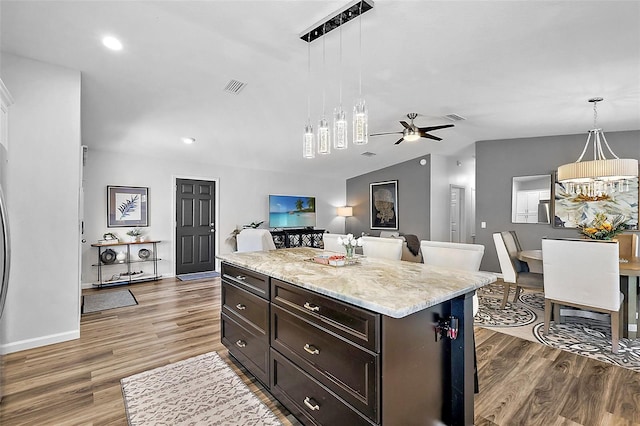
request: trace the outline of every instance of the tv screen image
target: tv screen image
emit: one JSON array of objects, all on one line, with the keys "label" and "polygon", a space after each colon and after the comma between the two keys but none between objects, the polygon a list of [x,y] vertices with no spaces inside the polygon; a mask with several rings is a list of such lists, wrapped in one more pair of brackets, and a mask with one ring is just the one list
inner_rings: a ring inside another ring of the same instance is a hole
[{"label": "tv screen image", "polygon": [[291,228],[312,227],[316,227],[316,218],[315,197],[282,195],[269,195],[269,227],[274,228]]}]

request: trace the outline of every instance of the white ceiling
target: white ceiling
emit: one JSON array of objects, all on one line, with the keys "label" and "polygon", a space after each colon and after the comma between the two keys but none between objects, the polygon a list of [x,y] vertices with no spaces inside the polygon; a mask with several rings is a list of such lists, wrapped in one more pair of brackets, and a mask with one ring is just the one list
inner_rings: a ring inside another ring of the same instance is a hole
[{"label": "white ceiling", "polygon": [[[302,159],[301,135],[307,118],[307,97],[310,93],[312,122],[316,125],[322,111],[322,91],[325,86],[327,116],[338,103],[339,77],[342,73],[343,104],[349,112],[357,95],[359,62],[359,21],[352,21],[342,26],[343,55],[340,67],[338,29],[324,37],[326,64],[322,67],[323,38],[311,43],[311,79],[308,75],[308,45],[298,38],[301,32],[346,5],[349,1],[1,1],[1,50],[82,71],[82,137],[89,149],[113,150],[132,155],[147,155],[323,176],[350,177],[430,153],[453,155],[479,140],[584,133],[593,125],[593,110],[587,99],[599,95],[606,99],[598,107],[599,124],[607,131],[640,129],[640,1],[413,1],[375,0],[374,8],[362,16],[362,88],[370,113],[369,133],[398,131],[407,112],[418,112],[417,126],[448,124],[445,114],[455,113],[467,118],[452,128],[433,132],[444,139],[441,143],[425,139],[394,145],[397,135],[371,137],[369,144],[309,160]],[[99,41],[106,33],[119,37],[125,46],[119,53],[106,50]],[[231,78],[248,84],[237,96],[222,91]],[[190,147],[179,141],[183,135],[197,139]],[[359,155],[366,150],[378,154],[369,158]]]}]

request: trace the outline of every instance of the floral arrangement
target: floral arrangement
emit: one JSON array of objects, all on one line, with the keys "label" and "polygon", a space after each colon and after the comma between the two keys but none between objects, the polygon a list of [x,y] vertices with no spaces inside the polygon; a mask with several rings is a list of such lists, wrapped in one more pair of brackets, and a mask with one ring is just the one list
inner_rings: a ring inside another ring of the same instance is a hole
[{"label": "floral arrangement", "polygon": [[356,238],[350,233],[343,237],[338,237],[337,242],[346,248],[347,257],[353,257],[354,249],[358,246],[363,246],[362,237]]},{"label": "floral arrangement", "polygon": [[609,220],[605,213],[597,213],[592,221],[583,223],[577,226],[580,233],[585,236],[591,239],[602,240],[608,240],[623,232],[627,229],[624,216],[618,215],[613,220]]}]

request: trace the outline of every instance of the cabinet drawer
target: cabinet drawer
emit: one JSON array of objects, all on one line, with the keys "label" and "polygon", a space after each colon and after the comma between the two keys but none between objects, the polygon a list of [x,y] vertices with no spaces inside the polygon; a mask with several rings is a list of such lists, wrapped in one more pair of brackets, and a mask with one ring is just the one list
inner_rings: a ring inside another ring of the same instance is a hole
[{"label": "cabinet drawer", "polygon": [[336,395],[320,383],[315,380],[276,351],[271,348],[272,370],[271,392],[303,423],[309,425],[347,425],[352,426],[373,424],[350,407]]},{"label": "cabinet drawer", "polygon": [[269,308],[269,302],[253,294],[241,289],[230,283],[222,282],[222,311],[226,314],[237,319],[241,319],[249,323],[248,325],[256,328],[255,332],[264,336],[264,340],[268,345],[269,332],[268,334]]},{"label": "cabinet drawer", "polygon": [[332,331],[341,336],[375,352],[379,352],[379,341],[380,315],[306,290],[276,279],[272,279],[272,286],[271,293],[273,302],[278,305],[290,310],[319,325]]},{"label": "cabinet drawer", "polygon": [[247,328],[242,322],[236,321],[223,313],[221,316],[221,332],[222,336],[221,341],[227,348],[230,354],[240,361],[253,375],[266,385],[269,383],[269,345],[260,336],[256,336],[251,329]]},{"label": "cabinet drawer", "polygon": [[277,306],[272,306],[272,332],[271,345],[348,403],[374,421],[378,421],[378,382],[379,358],[377,354],[366,350],[312,323]]},{"label": "cabinet drawer", "polygon": [[223,263],[222,268],[222,279],[233,283],[239,287],[266,299],[269,299],[269,277],[253,271]]}]

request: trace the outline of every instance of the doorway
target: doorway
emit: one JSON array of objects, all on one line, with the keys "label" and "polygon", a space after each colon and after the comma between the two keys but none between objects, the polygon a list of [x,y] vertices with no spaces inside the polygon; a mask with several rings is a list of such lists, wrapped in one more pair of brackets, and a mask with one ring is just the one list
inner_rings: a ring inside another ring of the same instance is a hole
[{"label": "doorway", "polygon": [[450,242],[461,243],[466,243],[465,230],[465,187],[454,185],[450,185]]},{"label": "doorway", "polygon": [[176,251],[175,255],[176,275],[210,271],[215,270],[216,236],[216,193],[217,181],[185,178],[176,178],[175,191],[175,213],[176,217],[175,242]]}]

